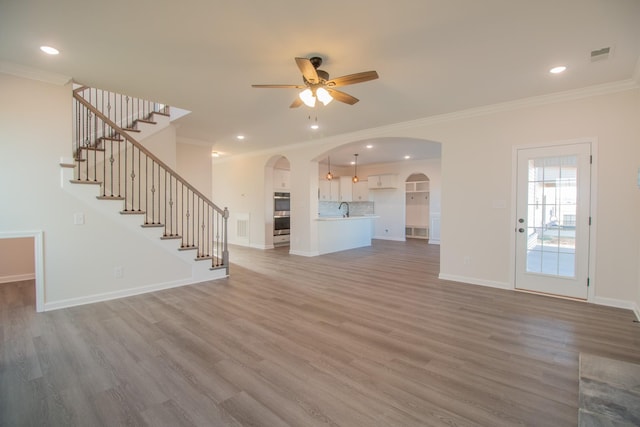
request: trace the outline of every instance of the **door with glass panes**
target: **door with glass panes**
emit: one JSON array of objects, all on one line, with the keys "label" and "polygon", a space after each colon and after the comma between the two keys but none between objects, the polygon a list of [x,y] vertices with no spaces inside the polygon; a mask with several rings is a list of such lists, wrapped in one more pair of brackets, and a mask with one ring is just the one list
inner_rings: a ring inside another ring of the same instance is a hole
[{"label": "door with glass panes", "polygon": [[517,169],[516,267],[515,288],[581,299],[586,299],[588,294],[589,231],[590,223],[591,146],[588,142],[548,147],[522,149],[517,152]]}]

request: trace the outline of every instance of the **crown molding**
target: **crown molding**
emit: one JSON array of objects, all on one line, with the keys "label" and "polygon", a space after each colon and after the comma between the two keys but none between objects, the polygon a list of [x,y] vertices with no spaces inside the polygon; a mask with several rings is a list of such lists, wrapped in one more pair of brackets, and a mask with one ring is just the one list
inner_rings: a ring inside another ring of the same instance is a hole
[{"label": "crown molding", "polygon": [[64,86],[72,81],[72,77],[35,68],[19,64],[4,61],[0,61],[0,73],[12,75],[19,77],[30,79],[61,86]]},{"label": "crown molding", "polygon": [[477,117],[504,112],[545,105],[582,99],[631,90],[640,89],[640,61],[633,79],[590,86],[578,89],[531,97],[469,109],[427,117],[410,121],[403,122],[336,135],[279,146],[251,152],[228,156],[225,160],[229,160],[236,157],[268,155],[304,148],[315,147],[320,148],[326,144],[340,145],[346,142],[360,141],[373,138],[397,136],[413,129],[457,120]]}]

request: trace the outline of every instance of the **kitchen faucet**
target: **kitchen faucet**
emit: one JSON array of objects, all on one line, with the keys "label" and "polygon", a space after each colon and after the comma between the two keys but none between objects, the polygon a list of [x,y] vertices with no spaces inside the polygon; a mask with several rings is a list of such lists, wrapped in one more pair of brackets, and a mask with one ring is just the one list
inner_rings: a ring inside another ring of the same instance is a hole
[{"label": "kitchen faucet", "polygon": [[349,217],[349,204],[346,202],[341,202],[338,209],[339,209],[340,212],[343,205],[345,205],[347,206],[346,214],[343,214],[343,217]]}]

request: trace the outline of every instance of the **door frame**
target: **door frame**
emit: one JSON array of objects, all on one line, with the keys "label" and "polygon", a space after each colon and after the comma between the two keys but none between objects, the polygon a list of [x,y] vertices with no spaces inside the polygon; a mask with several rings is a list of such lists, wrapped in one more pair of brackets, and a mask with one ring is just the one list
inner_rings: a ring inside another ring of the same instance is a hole
[{"label": "door frame", "polygon": [[[589,239],[588,270],[589,284],[586,302],[593,302],[595,295],[596,281],[595,266],[597,247],[596,234],[597,236],[597,187],[598,179],[597,175],[598,167],[598,141],[596,137],[585,137],[568,140],[561,140],[537,143],[517,145],[512,146],[511,203],[511,208],[509,225],[510,229],[509,249],[509,283],[512,290],[523,292],[536,293],[534,292],[516,288],[516,259],[517,207],[517,179],[518,151],[524,149],[548,148],[581,143],[589,143],[591,147],[592,159],[591,163],[590,198],[589,208],[591,219],[591,225],[589,228]],[[574,299],[557,295],[548,295],[554,297],[561,298]]]},{"label": "door frame", "polygon": [[33,231],[24,231],[0,232],[0,239],[25,238],[34,238],[34,253],[35,275],[35,295],[36,299],[35,304],[36,308],[36,312],[41,312],[45,311],[44,265],[44,255],[43,232],[42,230],[37,230]]}]

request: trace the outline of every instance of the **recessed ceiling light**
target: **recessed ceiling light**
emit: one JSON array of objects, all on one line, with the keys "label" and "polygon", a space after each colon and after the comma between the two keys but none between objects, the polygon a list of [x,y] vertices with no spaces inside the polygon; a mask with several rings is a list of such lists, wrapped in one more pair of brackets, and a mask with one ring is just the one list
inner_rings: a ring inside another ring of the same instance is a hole
[{"label": "recessed ceiling light", "polygon": [[319,125],[317,124],[313,124],[309,127],[313,130],[315,130],[319,129]]},{"label": "recessed ceiling light", "polygon": [[410,155],[406,155],[405,154],[404,159],[409,159],[412,157]]},{"label": "recessed ceiling light", "polygon": [[355,165],[355,161],[350,161],[350,165]]},{"label": "recessed ceiling light", "polygon": [[211,154],[211,156],[215,158],[220,157],[220,153],[216,151],[212,151]]},{"label": "recessed ceiling light", "polygon": [[370,145],[366,145],[366,148],[369,149],[373,148],[373,145],[369,144]]},{"label": "recessed ceiling light", "polygon": [[47,54],[52,55],[57,55],[59,54],[59,50],[53,47],[47,46],[42,46],[41,45],[40,50]]},{"label": "recessed ceiling light", "polygon": [[244,140],[245,138],[245,136],[243,135],[237,135],[236,138],[238,140]]},{"label": "recessed ceiling light", "polygon": [[553,74],[558,74],[563,72],[568,68],[565,66],[557,66],[555,67],[550,69],[549,72]]}]

